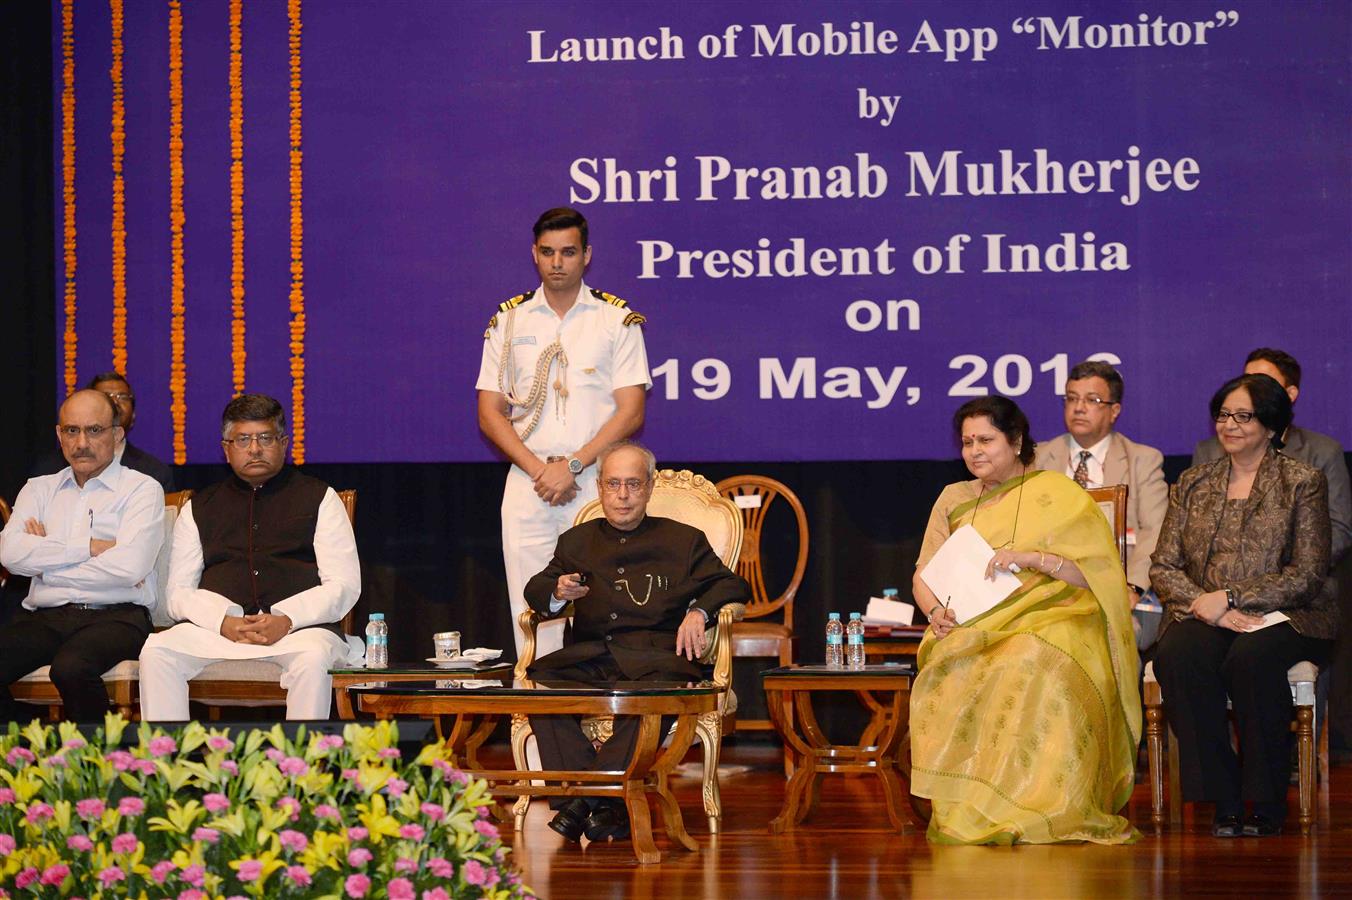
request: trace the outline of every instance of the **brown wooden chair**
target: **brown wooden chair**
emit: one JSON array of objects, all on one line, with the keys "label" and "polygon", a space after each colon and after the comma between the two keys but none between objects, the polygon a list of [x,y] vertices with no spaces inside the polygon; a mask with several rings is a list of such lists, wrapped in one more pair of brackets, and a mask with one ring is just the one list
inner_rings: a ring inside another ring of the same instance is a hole
[{"label": "brown wooden chair", "polygon": [[[686,470],[658,470],[647,513],[675,520],[702,529],[720,560],[730,568],[735,568],[742,547],[743,521],[733,503],[721,497],[714,485],[702,476]],[[702,800],[711,833],[717,833],[722,814],[717,769],[724,726],[736,713],[736,698],[731,687],[732,652],[731,642],[733,630],[746,609],[742,604],[729,604],[721,609],[717,621],[707,633],[706,650],[700,661],[713,667],[712,684],[723,689],[717,711],[698,717],[695,733],[703,748]],[[514,673],[516,678],[525,679],[535,656],[537,627],[544,619],[530,608],[518,617],[526,639]],[[511,742],[516,767],[523,770],[529,768],[524,745],[531,733],[528,719],[523,715],[513,715]],[[583,721],[584,732],[596,743],[611,736],[612,717],[595,717]],[[599,498],[582,507],[573,524],[581,524],[604,515]],[[517,829],[521,831],[531,797],[522,795],[514,806]]]},{"label": "brown wooden chair", "polygon": [[[274,707],[286,705],[286,691],[280,687],[281,668],[278,664],[265,660],[223,660],[211,664],[188,682],[189,698],[208,707],[208,716],[213,721],[220,720],[221,707]],[[337,491],[350,522],[355,523],[356,490]],[[345,636],[353,633],[356,606],[343,617],[340,624]]]},{"label": "brown wooden chair", "polygon": [[[158,625],[164,624],[168,570],[174,528],[178,514],[194,492],[186,490],[165,494],[164,540],[155,562],[154,575],[158,589],[156,608],[151,610],[152,623]],[[139,664],[136,659],[123,660],[103,674],[112,706],[128,720],[139,718],[139,699],[138,686]],[[50,679],[50,666],[43,666],[9,686],[12,696],[19,701],[47,707],[50,720],[59,720],[62,703],[61,697]],[[7,521],[9,511],[7,506],[2,512]]]},{"label": "brown wooden chair", "polygon": [[[804,576],[809,550],[809,531],[805,511],[799,499],[791,489],[777,480],[758,475],[742,475],[722,479],[716,486],[718,491],[735,504],[742,518],[745,532],[743,551],[737,562],[737,572],[747,580],[752,590],[752,598],[743,621],[736,623],[732,630],[732,651],[734,657],[773,657],[782,667],[793,663],[793,603]],[[792,575],[785,590],[773,599],[766,584],[763,562],[762,536],[766,515],[778,498],[782,498],[794,514],[797,528],[797,555]],[[769,730],[774,727],[769,719],[750,719],[741,717],[736,727],[747,730]],[[767,618],[782,610],[782,622]]]},{"label": "brown wooden chair", "polygon": [[[0,530],[8,523],[11,516],[11,509],[7,501],[2,497],[0,497]],[[3,586],[9,577],[8,572],[0,565],[0,586]]]},{"label": "brown wooden chair", "polygon": [[1114,537],[1124,569],[1127,564],[1127,504],[1129,489],[1127,484],[1099,487],[1086,490],[1102,511],[1113,528]]}]

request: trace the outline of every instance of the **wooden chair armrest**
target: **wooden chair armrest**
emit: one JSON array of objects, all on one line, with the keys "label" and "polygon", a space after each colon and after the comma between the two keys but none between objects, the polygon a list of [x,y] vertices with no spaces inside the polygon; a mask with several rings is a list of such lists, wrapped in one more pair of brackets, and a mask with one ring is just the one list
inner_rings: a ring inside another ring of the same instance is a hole
[{"label": "wooden chair armrest", "polygon": [[731,635],[733,622],[742,620],[747,609],[744,603],[730,603],[721,608],[714,624],[706,632],[706,649],[700,661],[705,664],[714,664],[713,683],[726,690],[731,682],[732,660]]},{"label": "wooden chair armrest", "polygon": [[[533,609],[527,609],[518,616],[518,624],[525,636],[522,651],[513,672],[515,679],[523,679],[527,677],[527,670],[533,663],[535,659],[538,625],[547,618]],[[573,616],[573,605],[569,602],[560,613],[560,616],[569,617]]]}]

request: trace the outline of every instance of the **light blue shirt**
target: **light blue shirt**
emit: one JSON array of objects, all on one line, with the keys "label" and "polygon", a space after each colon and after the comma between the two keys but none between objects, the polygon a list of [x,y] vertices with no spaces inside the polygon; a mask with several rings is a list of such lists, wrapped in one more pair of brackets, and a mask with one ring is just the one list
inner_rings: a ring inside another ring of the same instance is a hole
[{"label": "light blue shirt", "polygon": [[[0,564],[15,574],[32,577],[29,593],[23,604],[28,609],[53,608],[73,603],[99,605],[135,603],[152,609],[156,604],[154,565],[164,538],[164,497],[162,487],[150,476],[125,468],[116,458],[98,476],[88,479],[83,487],[78,485],[69,466],[56,474],[31,478],[19,493],[9,522],[0,535]],[[90,539],[113,540],[117,545],[94,557],[90,554]],[[27,534],[25,526],[30,519],[42,523],[46,536]]]}]

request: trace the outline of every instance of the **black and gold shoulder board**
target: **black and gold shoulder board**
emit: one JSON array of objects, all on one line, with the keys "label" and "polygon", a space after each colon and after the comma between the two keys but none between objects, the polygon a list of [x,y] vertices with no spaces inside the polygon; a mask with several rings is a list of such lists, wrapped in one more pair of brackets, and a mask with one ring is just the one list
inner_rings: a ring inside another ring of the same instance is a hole
[{"label": "black and gold shoulder board", "polygon": [[[507,312],[516,307],[532,299],[535,290],[532,290],[516,296],[500,304],[498,308],[500,312]],[[496,312],[490,320],[484,334],[484,340],[488,339],[493,329],[497,328],[498,318]]]},{"label": "black and gold shoulder board", "polygon": [[602,301],[621,309],[625,309],[628,305],[626,301],[612,294],[595,289],[590,289],[591,294],[598,300]]},{"label": "black and gold shoulder board", "polygon": [[628,313],[623,321],[623,326],[644,325],[646,322],[646,317],[639,313],[632,311]]}]

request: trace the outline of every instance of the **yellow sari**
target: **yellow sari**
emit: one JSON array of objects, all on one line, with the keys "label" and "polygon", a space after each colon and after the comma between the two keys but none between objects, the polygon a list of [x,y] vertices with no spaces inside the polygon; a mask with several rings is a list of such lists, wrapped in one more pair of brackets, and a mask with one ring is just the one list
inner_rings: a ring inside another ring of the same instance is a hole
[{"label": "yellow sari", "polygon": [[928,835],[931,842],[960,844],[1079,841],[1126,843],[1140,836],[1127,820],[1117,814],[1131,795],[1141,723],[1137,664],[1126,581],[1109,524],[1087,493],[1060,473],[1034,471],[1008,481],[983,496],[956,506],[949,515],[949,531],[970,523],[997,549],[1013,539],[1012,549],[1059,555],[1078,566],[1090,587],[1084,590],[1028,569],[1017,574],[1023,586],[992,609],[958,627],[940,641],[927,634],[918,653],[918,673],[911,696],[912,793],[932,799],[933,809]]}]

